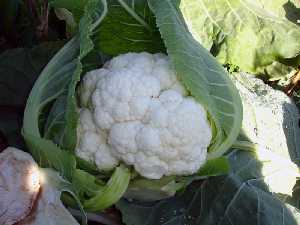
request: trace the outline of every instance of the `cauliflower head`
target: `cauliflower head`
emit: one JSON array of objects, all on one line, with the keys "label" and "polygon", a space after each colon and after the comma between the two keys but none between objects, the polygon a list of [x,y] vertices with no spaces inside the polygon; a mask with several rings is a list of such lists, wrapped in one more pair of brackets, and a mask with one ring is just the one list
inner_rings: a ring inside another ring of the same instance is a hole
[{"label": "cauliflower head", "polygon": [[205,109],[189,95],[177,78],[168,57],[164,54],[134,53],[127,53],[116,57],[107,62],[102,68],[88,72],[84,77],[79,90],[80,100],[80,124],[78,128],[78,141],[75,153],[80,157],[93,163],[101,170],[111,170],[121,162],[132,166],[141,176],[151,179],[159,179],[165,175],[189,175],[194,173],[206,162],[207,149],[211,141],[212,133],[207,117]]}]

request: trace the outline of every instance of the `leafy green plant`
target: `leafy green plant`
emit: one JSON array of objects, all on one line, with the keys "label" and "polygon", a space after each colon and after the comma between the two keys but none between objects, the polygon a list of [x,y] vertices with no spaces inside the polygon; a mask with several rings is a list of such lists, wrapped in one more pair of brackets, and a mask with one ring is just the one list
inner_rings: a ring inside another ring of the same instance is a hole
[{"label": "leafy green plant", "polygon": [[[55,55],[42,72],[35,84],[28,99],[24,115],[23,134],[27,144],[35,159],[43,166],[52,167],[59,171],[64,177],[78,186],[83,187],[83,180],[78,177],[78,168],[91,172],[93,166],[76,158],[73,152],[77,141],[77,129],[78,118],[76,96],[76,86],[84,72],[101,65],[101,61],[96,60],[100,58],[105,59],[105,54],[117,54],[133,51],[144,51],[157,52],[164,51],[164,49],[151,44],[134,45],[128,42],[127,33],[120,32],[121,39],[105,38],[98,34],[102,32],[110,36],[105,30],[106,24],[110,23],[110,29],[118,29],[121,24],[120,20],[116,23],[109,22],[111,17],[109,16],[115,6],[113,2],[99,1],[93,0],[86,3],[81,19],[78,23],[78,34],[74,37]],[[207,51],[197,43],[187,31],[182,18],[176,4],[170,2],[166,5],[157,1],[150,1],[150,7],[153,11],[160,30],[153,33],[154,40],[161,40],[161,35],[179,77],[193,97],[203,105],[208,111],[211,123],[214,129],[214,138],[208,153],[211,159],[217,158],[229,149],[238,135],[242,119],[242,109],[240,97],[232,82],[224,70]],[[83,197],[82,201],[87,210],[96,211],[112,204],[119,199],[126,190],[130,179],[129,170],[121,166],[116,169],[111,178],[107,181],[109,175],[104,174],[106,185],[101,182],[95,182],[95,190],[91,191],[80,189],[78,194]],[[148,21],[150,27],[155,27],[154,18],[146,2],[138,1],[135,6],[138,10],[141,5],[147,12],[144,18],[140,17],[140,11],[133,11],[128,2],[119,1],[119,7],[123,8],[125,17],[130,21],[134,20],[142,25]],[[136,34],[145,36],[149,31],[145,27]],[[221,168],[225,173],[228,169],[227,165]],[[170,12],[167,16],[163,15],[168,8]],[[86,174],[89,178],[93,174]],[[72,5],[69,9],[72,13]],[[175,33],[171,36],[167,34]],[[85,196],[90,196],[87,200]]]},{"label": "leafy green plant", "polygon": [[[230,76],[207,50],[213,48],[213,52],[221,62],[242,70],[258,73],[265,72],[276,64],[285,69],[287,65],[294,65],[300,47],[296,42],[299,27],[283,19],[282,11],[278,10],[277,3],[266,2],[265,8],[276,12],[283,26],[276,27],[264,10],[250,13],[254,3],[237,3],[228,9],[233,23],[222,20],[222,24],[209,23],[202,27],[206,28],[204,38],[200,40],[196,34],[200,31],[197,24],[204,21],[200,17],[204,15],[201,10],[206,11],[206,7],[199,8],[199,2],[170,0],[163,1],[155,0],[115,0],[111,1],[99,0],[51,0],[50,6],[67,9],[72,15],[77,25],[77,31],[74,36],[52,59],[41,73],[29,96],[24,114],[23,135],[27,145],[35,159],[41,166],[54,168],[71,183],[86,210],[96,212],[104,209],[116,203],[123,214],[124,223],[133,225],[146,224],[260,224],[297,224],[300,217],[296,208],[286,201],[286,196],[291,195],[299,171],[294,163],[298,163],[299,151],[299,128],[297,124],[297,111],[293,104],[256,80],[251,79],[243,73]],[[144,51],[155,53],[160,52],[168,54],[179,79],[190,94],[206,109],[213,133],[213,138],[208,151],[208,161],[198,172],[190,176],[169,176],[155,181],[142,178],[131,168],[121,165],[108,172],[100,171],[92,164],[75,156],[74,151],[77,145],[78,105],[77,86],[86,72],[102,66],[113,56],[129,52],[141,52]],[[274,28],[275,45],[269,45],[269,39],[264,39],[255,46],[245,47],[245,55],[236,52],[236,40],[249,41],[238,31],[248,31],[259,39],[261,34],[255,24],[256,19],[260,21],[269,33]],[[269,128],[265,122],[267,117],[282,137],[263,138]],[[284,31],[289,29],[293,31],[289,37],[295,45],[285,48],[281,46]],[[249,18],[248,22],[240,23],[233,11],[234,7],[240,7],[242,12]],[[283,115],[268,117],[256,109],[261,106],[269,111],[283,108],[278,113]],[[148,203],[137,201],[119,200],[123,196],[130,198],[137,198],[148,201],[169,198],[161,201]],[[218,28],[223,26],[238,35],[228,35],[224,40],[221,32]],[[210,4],[210,10],[224,16],[214,4]],[[278,187],[278,177],[285,178],[282,188]],[[246,61],[247,56],[253,56],[257,61]],[[283,123],[275,123],[276,118],[284,119]],[[260,44],[265,45],[262,51]],[[197,4],[193,8],[190,4]]]},{"label": "leafy green plant", "polygon": [[254,74],[261,74],[274,79],[284,75],[291,71],[293,67],[299,66],[299,48],[300,27],[293,19],[296,12],[300,13],[297,5],[297,1],[278,0],[274,1],[270,0],[260,1],[223,1],[221,0],[212,2],[205,0],[198,1],[190,0],[181,0],[180,7],[187,24],[195,39],[199,41],[203,46],[212,51],[220,63],[236,65],[244,72],[250,72]]}]

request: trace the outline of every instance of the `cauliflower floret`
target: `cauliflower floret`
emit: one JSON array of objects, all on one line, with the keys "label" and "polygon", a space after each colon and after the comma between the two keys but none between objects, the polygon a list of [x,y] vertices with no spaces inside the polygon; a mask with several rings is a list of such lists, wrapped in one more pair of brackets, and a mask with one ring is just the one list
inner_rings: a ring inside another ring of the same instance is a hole
[{"label": "cauliflower floret", "polygon": [[80,88],[80,97],[81,105],[87,107],[88,107],[90,99],[91,94],[93,93],[96,87],[97,81],[98,81],[107,74],[108,70],[101,68],[102,69],[93,70],[87,73],[83,80],[82,84]]},{"label": "cauliflower floret", "polygon": [[[159,179],[165,175],[187,175],[195,173],[206,161],[207,152],[212,136],[211,129],[207,120],[206,112],[201,105],[192,98],[187,96],[187,92],[178,80],[167,56],[162,54],[136,53],[127,53],[114,58],[105,64],[103,69],[87,73],[84,78],[81,90],[81,103],[80,126],[78,130],[79,141],[77,147],[76,152],[79,157],[93,162],[101,169],[105,170],[114,168],[120,161],[133,166],[140,175],[152,179]],[[88,92],[83,94],[82,90]]]},{"label": "cauliflower floret", "polygon": [[119,162],[112,154],[109,147],[106,142],[107,136],[107,131],[97,129],[97,128],[93,119],[93,116],[90,110],[86,109],[82,109],[80,112],[80,125],[78,128],[78,135],[79,139],[75,152],[79,157],[89,161],[93,163],[101,169],[104,170],[110,170],[117,166]]}]

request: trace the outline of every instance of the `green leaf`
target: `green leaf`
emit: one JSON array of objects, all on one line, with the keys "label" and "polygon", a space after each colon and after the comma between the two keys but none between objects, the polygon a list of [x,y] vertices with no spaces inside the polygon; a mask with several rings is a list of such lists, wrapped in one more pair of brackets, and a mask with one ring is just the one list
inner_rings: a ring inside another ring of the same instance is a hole
[{"label": "green leaf", "polygon": [[72,183],[74,186],[74,188],[79,195],[84,198],[85,196],[83,195],[87,195],[90,197],[91,197],[98,194],[98,193],[103,191],[105,183],[103,181],[99,180],[96,179],[96,177],[82,170],[76,169],[74,174]]},{"label": "green leaf", "polygon": [[75,58],[78,53],[79,49],[78,38],[75,37],[60,50],[52,59],[44,69],[35,83],[27,100],[26,108],[24,114],[24,118],[23,129],[25,134],[30,134],[34,136],[41,137],[39,122],[40,115],[42,112],[43,108],[67,91],[67,87],[69,83],[76,66]]},{"label": "green leaf", "polygon": [[[153,53],[160,52],[165,52],[164,46],[155,22],[155,18],[149,8],[146,0],[112,0],[107,1],[108,11],[105,17],[101,23],[96,29],[94,33],[94,39],[96,48],[102,52],[112,55],[116,55],[129,52],[140,52],[145,51]],[[78,0],[74,1],[68,0],[53,0],[49,3],[54,7],[61,8],[65,8],[71,12],[72,12],[77,22],[82,16],[84,12],[82,9],[88,0]]]},{"label": "green leaf", "polygon": [[291,0],[287,2],[283,5],[283,7],[285,11],[285,15],[287,19],[296,24],[299,26],[300,26],[300,24],[298,20],[300,16],[300,5],[299,1],[295,0]]},{"label": "green leaf", "polygon": [[108,13],[96,31],[95,38],[96,47],[105,53],[112,55],[116,55],[129,52],[141,52],[145,51],[150,53],[163,52],[165,51],[163,43],[158,30],[156,27],[155,19],[149,8],[146,0],[112,0],[108,2]]},{"label": "green leaf", "polygon": [[174,196],[177,190],[178,190],[182,187],[182,183],[176,183],[176,177],[174,176],[167,176],[169,177],[164,177],[158,180],[155,180],[147,179],[139,177],[130,181],[130,183],[126,192],[124,195],[125,198],[130,199],[137,199],[141,201],[155,201]]},{"label": "green leaf", "polygon": [[[147,203],[123,200],[117,203],[117,207],[122,211],[123,221],[126,225],[181,225],[185,224],[202,225],[215,225],[240,224],[255,225],[259,224],[266,225],[284,225],[282,224],[297,225],[300,221],[300,215],[298,210],[294,208],[289,204],[283,202],[274,194],[270,193],[270,188],[277,188],[278,183],[274,182],[267,182],[271,179],[280,181],[279,177],[284,178],[280,173],[286,169],[276,165],[276,156],[266,154],[264,158],[259,158],[254,153],[247,151],[236,151],[230,153],[228,157],[231,167],[231,173],[226,176],[209,178],[201,183],[197,182],[189,186],[182,195],[180,194],[175,197],[157,202]],[[282,183],[290,188],[292,188],[291,183]],[[292,174],[293,180],[297,180]],[[289,176],[287,171],[285,176]],[[269,151],[262,151],[266,153]]]},{"label": "green leaf", "polygon": [[45,125],[44,126],[44,130],[43,134],[44,138],[51,140],[59,146],[62,146],[63,144],[64,129],[65,125],[64,123],[65,121],[65,114],[67,97],[66,94],[64,94],[57,98],[57,99],[53,104],[47,116]]},{"label": "green leaf", "polygon": [[93,52],[94,46],[93,40],[91,38],[94,30],[102,21],[107,12],[107,6],[105,0],[91,0],[86,4],[85,9],[85,13],[79,23],[79,36],[80,50],[79,54],[76,59],[77,63],[74,73],[71,78],[71,81],[68,87],[67,99],[65,117],[66,122],[65,133],[63,141],[63,148],[70,150],[74,150],[77,142],[77,125],[79,117],[77,110],[76,89],[77,85],[80,80],[84,67],[83,63],[86,57],[88,59],[90,54],[94,55],[95,53]]},{"label": "green leaf", "polygon": [[192,36],[189,32],[186,26],[183,18],[175,1],[166,1],[150,0],[149,3],[156,17],[157,23],[171,59],[177,73],[178,77],[194,98],[202,104],[208,112],[210,117],[215,134],[209,150],[209,158],[216,158],[222,155],[228,150],[237,137],[242,123],[242,103],[239,95],[228,75],[209,52],[200,45]]},{"label": "green leaf", "polygon": [[198,176],[215,176],[226,175],[230,170],[230,165],[227,158],[225,157],[219,157],[219,158],[208,160],[203,167],[201,167],[199,171],[195,174]]},{"label": "green leaf", "polygon": [[[25,136],[31,135],[41,138],[40,116],[48,105],[56,100],[61,101],[63,96],[66,95],[66,99],[65,108],[61,108],[63,114],[63,121],[59,120],[59,123],[64,122],[64,129],[61,131],[63,135],[60,139],[61,147],[68,150],[73,150],[77,142],[76,132],[78,116],[76,105],[75,91],[77,83],[79,82],[83,66],[81,62],[92,50],[94,45],[90,37],[91,36],[94,24],[102,20],[103,16],[101,12],[105,13],[105,4],[99,1],[90,1],[86,8],[87,8],[87,12],[80,22],[79,27],[79,35],[76,36],[60,50],[48,64],[41,74],[34,86],[27,101],[24,117],[24,121],[23,128]],[[51,115],[57,115],[56,107],[63,104],[56,103]],[[55,121],[48,121],[47,126],[54,126]],[[51,135],[47,132],[46,130],[46,135]]]},{"label": "green leaf", "polygon": [[[195,39],[208,49],[214,49],[214,53],[219,61],[224,64],[230,64],[237,65],[242,71],[257,74],[264,74],[266,73],[265,69],[272,66],[273,62],[282,62],[286,59],[296,58],[300,53],[300,26],[296,24],[294,20],[290,21],[287,19],[293,19],[295,11],[295,7],[293,1],[281,0],[276,0],[252,1],[244,0],[240,1],[228,0],[229,1],[217,0],[212,3],[210,0],[180,0],[180,7],[188,27]],[[274,77],[276,74],[265,74],[269,77]],[[292,66],[298,66],[298,64]]]},{"label": "green leaf", "polygon": [[42,166],[49,166],[54,168],[60,172],[62,176],[70,180],[71,180],[73,171],[75,167],[75,158],[68,153],[62,150],[51,141],[42,138],[40,123],[40,116],[48,105],[61,95],[67,92],[67,87],[70,81],[70,77],[74,70],[76,65],[73,59],[78,51],[78,42],[77,38],[74,38],[59,51],[44,69],[35,84],[28,98],[24,114],[23,127],[23,136],[35,160]]},{"label": "green leaf", "polygon": [[75,156],[68,152],[62,150],[51,141],[23,132],[23,135],[27,145],[33,157],[38,164],[42,167],[50,167],[55,169],[60,172],[62,176],[70,181],[72,180],[73,175],[76,165]]},{"label": "green leaf", "polygon": [[49,4],[51,7],[58,8],[64,8],[71,12],[72,13],[75,20],[75,22],[79,22],[84,13],[84,10],[85,6],[89,0],[49,0]]},{"label": "green leaf", "polygon": [[[80,23],[80,34],[71,40],[57,53],[43,70],[35,84],[28,98],[24,114],[23,131],[23,135],[28,146],[34,157],[41,165],[53,167],[61,173],[61,175],[72,181],[72,177],[75,167],[75,156],[61,149],[73,150],[76,143],[77,111],[76,107],[75,90],[77,83],[80,79],[82,68],[81,60],[92,50],[93,44],[90,38],[94,21],[93,19],[96,14],[95,10],[89,10],[97,4],[101,2],[92,1],[88,6],[89,11]],[[47,113],[47,109],[54,101],[54,106],[50,112],[51,116],[46,123],[45,137],[59,137],[59,142],[60,146],[56,146],[52,141],[43,138],[43,124],[41,124],[41,118],[44,112]],[[55,130],[59,124],[60,128]],[[54,134],[56,131],[60,134]]]},{"label": "green leaf", "polygon": [[129,169],[121,165],[121,166],[117,167],[103,190],[99,191],[99,193],[93,197],[89,199],[84,202],[84,208],[88,210],[89,211],[95,212],[101,210],[102,210],[112,205],[116,202],[122,197],[126,190],[128,186],[130,179],[131,174],[130,173]]},{"label": "green leaf", "polygon": [[55,8],[54,10],[56,15],[58,19],[63,20],[65,21],[66,25],[66,35],[67,37],[72,35],[76,32],[77,28],[77,23],[75,21],[73,14],[68,10],[64,8]]},{"label": "green leaf", "polygon": [[98,174],[99,172],[99,171],[96,165],[90,162],[85,160],[78,157],[76,157],[77,164],[78,168],[79,168],[92,174]]},{"label": "green leaf", "polygon": [[[66,93],[58,97],[51,107],[50,111],[46,113],[48,113],[44,127],[44,137],[53,141],[58,145],[65,148],[69,150],[73,150],[75,143],[73,141],[71,146],[65,145],[65,136],[67,131],[66,128],[66,123],[73,123],[77,122],[77,107],[73,107],[76,105],[76,101],[72,98],[73,104],[71,104],[72,109],[70,109],[74,117],[67,117],[66,114],[67,107],[69,107],[67,90]],[[100,53],[94,51],[89,53],[83,60],[83,71],[94,69],[101,66],[104,62],[103,57]],[[68,131],[74,134],[69,138],[73,138],[76,142],[75,131],[77,126],[74,126]],[[73,91],[69,90],[71,92],[70,95],[76,97],[76,93],[74,93],[74,88]],[[74,81],[77,82],[79,81]]]}]

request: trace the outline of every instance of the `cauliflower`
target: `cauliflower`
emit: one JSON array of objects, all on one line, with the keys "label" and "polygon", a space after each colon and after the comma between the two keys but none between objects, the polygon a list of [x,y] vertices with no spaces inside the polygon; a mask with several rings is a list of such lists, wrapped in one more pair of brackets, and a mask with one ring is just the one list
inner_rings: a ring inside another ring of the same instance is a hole
[{"label": "cauliflower", "polygon": [[159,179],[165,175],[189,175],[194,173],[206,162],[207,150],[212,138],[212,132],[207,117],[205,109],[189,95],[177,78],[168,57],[162,54],[136,53],[128,53],[116,57],[106,63],[103,68],[88,72],[84,77],[80,87],[80,124],[78,128],[78,143],[75,151],[78,156],[93,163],[101,170],[111,170],[121,162],[132,166],[141,176],[152,179]]}]

